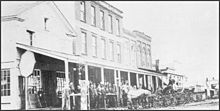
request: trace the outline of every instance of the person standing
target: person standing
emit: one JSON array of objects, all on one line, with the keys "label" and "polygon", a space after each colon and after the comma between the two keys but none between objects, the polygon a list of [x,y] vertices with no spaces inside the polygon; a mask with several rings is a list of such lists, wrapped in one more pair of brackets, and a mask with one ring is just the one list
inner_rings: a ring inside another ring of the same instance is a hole
[{"label": "person standing", "polygon": [[74,87],[72,82],[71,81],[68,85],[66,82],[64,89],[63,88],[62,99],[62,110],[70,110],[70,93],[71,95],[73,88],[74,90],[73,86]]}]

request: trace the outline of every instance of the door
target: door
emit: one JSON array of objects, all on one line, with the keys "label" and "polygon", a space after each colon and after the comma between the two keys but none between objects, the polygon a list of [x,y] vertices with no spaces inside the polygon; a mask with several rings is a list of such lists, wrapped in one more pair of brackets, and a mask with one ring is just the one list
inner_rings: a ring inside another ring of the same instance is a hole
[{"label": "door", "polygon": [[21,109],[25,109],[25,78],[23,76],[19,76],[18,78],[19,82],[19,94],[20,92],[19,96],[21,100]]},{"label": "door", "polygon": [[55,106],[58,101],[58,99],[56,93],[57,84],[56,81],[57,83],[56,79],[56,75],[55,71],[42,71],[43,87],[45,93],[46,99],[45,97],[47,105],[50,106]]}]

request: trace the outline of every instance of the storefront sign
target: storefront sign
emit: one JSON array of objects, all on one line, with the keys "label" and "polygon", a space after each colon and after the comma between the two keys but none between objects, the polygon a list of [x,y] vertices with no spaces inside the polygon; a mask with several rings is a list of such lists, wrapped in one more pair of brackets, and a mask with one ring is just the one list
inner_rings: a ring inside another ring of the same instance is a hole
[{"label": "storefront sign", "polygon": [[28,76],[33,72],[34,66],[36,62],[34,55],[34,53],[30,51],[26,51],[21,57],[20,66],[19,64],[20,68],[21,74],[26,77]]}]

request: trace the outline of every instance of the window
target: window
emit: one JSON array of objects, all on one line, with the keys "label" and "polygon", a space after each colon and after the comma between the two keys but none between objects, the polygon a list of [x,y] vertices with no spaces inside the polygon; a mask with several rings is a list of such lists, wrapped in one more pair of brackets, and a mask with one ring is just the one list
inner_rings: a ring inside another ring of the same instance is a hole
[{"label": "window", "polygon": [[147,51],[145,47],[144,49],[144,56],[143,60],[145,61],[145,65],[147,65],[148,61],[147,55]]},{"label": "window", "polygon": [[92,36],[92,46],[93,56],[97,56],[97,37],[96,36]]},{"label": "window", "polygon": [[44,18],[44,26],[45,30],[49,30],[47,29],[48,27],[47,26],[47,22],[49,18]]},{"label": "window", "polygon": [[108,30],[109,28],[109,33],[112,33],[113,31],[112,18],[111,14],[110,16],[109,14],[108,19],[109,25]]},{"label": "window", "polygon": [[119,25],[119,19],[116,19],[116,35],[119,35],[120,33],[120,25],[119,27],[120,23]]},{"label": "window", "polygon": [[86,2],[82,1],[80,3],[80,19],[81,21],[85,21],[86,14],[84,13],[86,12],[85,9],[85,3]]},{"label": "window", "polygon": [[28,76],[28,89],[32,89],[30,90],[33,95],[33,93],[36,94],[39,90],[40,92],[41,87],[42,89],[41,82],[41,71],[38,69],[34,69],[33,73],[32,74]]},{"label": "window", "polygon": [[94,27],[96,24],[96,11],[94,6],[91,6],[91,23]]},{"label": "window", "polygon": [[56,74],[57,74],[56,78],[57,80],[57,87],[56,91],[58,94],[58,96],[61,96],[62,95],[63,87],[64,89],[65,77],[65,73],[60,71],[57,71]]},{"label": "window", "polygon": [[106,48],[105,39],[101,39],[101,57],[105,59],[106,57]]},{"label": "window", "polygon": [[25,30],[29,33],[30,40],[30,44],[32,47],[33,43],[33,36],[34,32],[29,30]]},{"label": "window", "polygon": [[132,41],[131,46],[131,62],[134,67],[136,63],[135,62],[135,57],[136,59],[135,52],[135,42]]},{"label": "window", "polygon": [[121,62],[121,49],[120,44],[117,44],[117,61],[120,62]]},{"label": "window", "polygon": [[87,52],[87,47],[86,49],[87,44],[86,39],[87,41],[86,34],[87,33],[83,32],[81,33],[82,41],[82,54],[86,54]]},{"label": "window", "polygon": [[103,31],[104,29],[104,23],[105,25],[104,16],[104,11],[101,10],[100,13],[100,27]]},{"label": "window", "polygon": [[146,64],[146,51],[145,47],[143,47],[142,56],[142,65],[145,66]]},{"label": "window", "polygon": [[10,89],[10,69],[2,69],[1,72],[1,96],[10,96],[10,92],[11,94]]},{"label": "window", "polygon": [[113,62],[114,56],[114,50],[113,41],[110,41],[110,49],[109,53],[110,51],[109,57],[110,55],[110,60],[112,60]]},{"label": "window", "polygon": [[137,59],[138,65],[141,65],[141,48],[139,43],[137,51]]},{"label": "window", "polygon": [[150,66],[150,60],[151,62],[150,56],[151,58],[150,49],[148,49],[147,54],[147,58],[148,62],[147,60],[147,66]]}]

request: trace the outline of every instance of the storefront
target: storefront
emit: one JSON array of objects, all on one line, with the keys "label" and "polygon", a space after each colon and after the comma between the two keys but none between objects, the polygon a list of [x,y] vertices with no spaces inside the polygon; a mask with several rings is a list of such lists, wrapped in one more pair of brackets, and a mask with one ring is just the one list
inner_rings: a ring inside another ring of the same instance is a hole
[{"label": "storefront", "polygon": [[121,82],[124,83],[127,81],[128,81],[128,72],[122,71],[120,71]]},{"label": "storefront", "polygon": [[131,71],[130,76],[130,84],[133,88],[133,86],[137,86],[137,78],[136,73],[132,73]]},{"label": "storefront", "polygon": [[94,83],[100,83],[101,81],[101,68],[99,67],[92,66],[88,66],[88,75],[89,81],[93,82]]},{"label": "storefront", "polygon": [[114,75],[114,71],[115,70],[111,69],[104,68],[104,82],[107,82],[113,84],[115,83]]},{"label": "storefront", "polygon": [[[53,54],[48,51],[33,48],[19,45],[20,47],[17,48],[18,52],[20,56],[26,52],[28,50],[34,53],[36,64],[35,62],[33,73],[27,76],[27,82],[26,84],[25,81],[25,77],[23,76],[19,76],[19,90],[21,102],[21,109],[24,109],[26,106],[26,109],[32,109],[49,107],[52,108],[61,108],[62,102],[62,94],[65,82],[66,83],[72,82],[74,86],[74,90],[78,90],[79,80],[85,80],[86,78],[85,70],[85,66],[84,64],[80,64],[72,61],[70,62],[66,61],[64,57],[54,56],[57,54]],[[27,84],[27,93],[25,90],[25,86]],[[27,98],[25,98],[25,94],[27,94]]]}]

